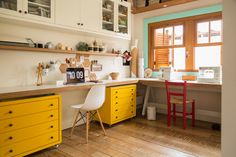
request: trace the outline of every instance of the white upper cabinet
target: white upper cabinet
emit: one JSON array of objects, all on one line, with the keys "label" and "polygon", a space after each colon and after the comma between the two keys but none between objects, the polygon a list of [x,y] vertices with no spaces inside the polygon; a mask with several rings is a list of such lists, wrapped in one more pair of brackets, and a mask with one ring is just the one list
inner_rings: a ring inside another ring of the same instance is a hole
[{"label": "white upper cabinet", "polygon": [[0,3],[0,13],[6,15],[15,16],[24,18],[29,19],[34,19],[40,21],[50,22],[50,23],[54,21],[54,0],[1,0]]},{"label": "white upper cabinet", "polygon": [[82,6],[81,11],[82,9],[82,13],[81,20],[84,27],[84,29],[88,30],[89,31],[99,31],[101,24],[101,9],[102,1],[100,0],[82,0],[83,2],[81,6]]},{"label": "white upper cabinet", "polygon": [[79,28],[81,21],[80,23],[81,15],[81,8],[80,10],[82,0],[57,0],[55,6],[55,20],[56,24],[62,25],[63,26],[67,26],[75,28]]},{"label": "white upper cabinet", "polygon": [[57,0],[56,3],[56,24],[81,29],[79,30],[95,31],[99,31],[101,12],[100,10],[101,0],[69,0],[71,1],[65,0]]},{"label": "white upper cabinet", "polygon": [[122,36],[128,38],[130,38],[130,31],[131,13],[131,9],[130,4],[122,0],[102,0],[102,30],[107,33],[114,34],[115,34],[118,36]]}]

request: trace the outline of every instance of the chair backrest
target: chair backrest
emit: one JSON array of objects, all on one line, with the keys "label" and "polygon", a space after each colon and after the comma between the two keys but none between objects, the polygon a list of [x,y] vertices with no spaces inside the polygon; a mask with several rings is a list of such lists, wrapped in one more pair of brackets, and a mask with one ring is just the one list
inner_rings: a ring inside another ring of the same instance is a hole
[{"label": "chair backrest", "polygon": [[[187,87],[187,83],[186,81],[182,82],[171,82],[166,80],[165,83],[166,86],[167,100],[169,104],[171,97],[181,97],[183,99],[183,103],[185,103],[186,102],[187,92],[186,93]],[[179,90],[176,89],[181,89]]]},{"label": "chair backrest", "polygon": [[83,110],[90,111],[99,109],[103,104],[105,100],[105,95],[106,89],[105,85],[96,85],[92,87],[88,93],[83,106],[80,108]]}]

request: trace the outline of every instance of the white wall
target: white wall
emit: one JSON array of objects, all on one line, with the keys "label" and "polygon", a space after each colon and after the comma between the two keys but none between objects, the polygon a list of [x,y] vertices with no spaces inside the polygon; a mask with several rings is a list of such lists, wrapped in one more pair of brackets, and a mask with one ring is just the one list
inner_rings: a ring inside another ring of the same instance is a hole
[{"label": "white wall", "polygon": [[234,0],[224,0],[223,3],[223,14],[224,28],[224,32],[223,43],[224,41],[223,50],[223,88],[222,93],[223,91],[222,98],[222,157],[234,157],[236,153],[236,127],[235,123],[236,117],[236,106],[235,102],[236,94],[235,90],[236,86],[236,76],[234,68],[236,67],[236,61],[235,63],[236,55],[235,48],[236,26],[235,16],[236,14],[236,1]]},{"label": "white wall", "polygon": [[[56,30],[49,28],[37,27],[25,24],[24,25],[13,23],[5,23],[0,21],[0,40],[23,41],[24,43],[26,37],[31,38],[36,42],[40,42],[45,43],[50,41],[56,44],[60,42],[64,43],[71,47],[75,48],[75,45],[80,41],[91,42],[96,39],[99,43],[103,42],[107,44],[109,52],[113,48],[123,50],[129,50],[130,46],[130,41],[126,40],[102,37],[93,37],[92,35],[80,34],[74,32],[70,32],[61,30]],[[4,50],[0,50],[0,88],[7,87],[34,85],[37,81],[36,68],[39,62],[48,62],[51,60],[59,60],[63,63],[66,57],[76,57],[72,54],[67,54],[32,52],[25,52]],[[74,112],[70,106],[76,104],[84,102],[88,90],[81,90],[77,91],[74,91],[58,93],[62,95],[62,125],[64,129],[71,126]],[[130,77],[130,71],[129,67],[122,65],[122,57],[93,56],[89,56],[91,60],[97,59],[99,63],[103,64],[103,70],[96,73],[99,79],[106,79],[109,73],[113,71],[117,71],[120,73],[120,77]],[[65,75],[61,74],[58,68],[55,72],[50,72],[48,76],[43,76],[43,84],[53,83],[57,80],[65,79]]]},{"label": "white wall", "polygon": [[143,57],[143,54],[142,54],[144,50],[142,49],[144,48],[143,43],[144,43],[143,38],[144,36],[143,31],[143,27],[144,19],[147,18],[163,15],[172,13],[184,11],[199,8],[209,6],[215,4],[221,3],[223,1],[221,0],[207,0],[209,1],[203,0],[199,0],[193,2],[179,5],[165,8],[152,11],[148,12],[141,13],[139,14],[135,14],[133,17],[133,29],[132,40],[138,39],[139,41],[139,46],[138,44],[139,52],[139,56]]}]

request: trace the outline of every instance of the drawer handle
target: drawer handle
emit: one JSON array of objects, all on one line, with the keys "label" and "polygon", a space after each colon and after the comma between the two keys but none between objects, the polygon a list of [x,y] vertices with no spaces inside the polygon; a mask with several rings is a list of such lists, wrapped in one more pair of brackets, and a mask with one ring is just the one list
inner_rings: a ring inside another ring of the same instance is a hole
[{"label": "drawer handle", "polygon": [[12,140],[14,138],[11,136],[10,135],[9,140]]},{"label": "drawer handle", "polygon": [[133,107],[133,105],[130,106]]},{"label": "drawer handle", "polygon": [[53,104],[50,104],[50,106],[53,106]]},{"label": "drawer handle", "polygon": [[134,95],[134,93],[131,94]]},{"label": "drawer handle", "polygon": [[131,100],[133,101],[133,97]]},{"label": "drawer handle", "polygon": [[14,112],[10,110],[8,113],[11,114]]},{"label": "drawer handle", "polygon": [[9,127],[13,127],[13,124],[9,124]]},{"label": "drawer handle", "polygon": [[53,128],[53,125],[51,125],[50,128]]},{"label": "drawer handle", "polygon": [[115,97],[118,98],[118,96]]},{"label": "drawer handle", "polygon": [[53,139],[55,137],[52,136],[49,138]]},{"label": "drawer handle", "polygon": [[115,103],[118,104],[118,102]]},{"label": "drawer handle", "polygon": [[133,113],[133,111],[130,112]]},{"label": "drawer handle", "polygon": [[118,117],[119,116],[116,116],[116,120]]},{"label": "drawer handle", "polygon": [[118,91],[115,92],[118,93]]},{"label": "drawer handle", "polygon": [[11,149],[10,148],[9,153],[13,153],[13,150]]},{"label": "drawer handle", "polygon": [[117,111],[118,111],[118,109],[114,110]]},{"label": "drawer handle", "polygon": [[50,115],[50,117],[55,117],[52,115]]},{"label": "drawer handle", "polygon": [[133,89],[130,90],[133,91]]}]

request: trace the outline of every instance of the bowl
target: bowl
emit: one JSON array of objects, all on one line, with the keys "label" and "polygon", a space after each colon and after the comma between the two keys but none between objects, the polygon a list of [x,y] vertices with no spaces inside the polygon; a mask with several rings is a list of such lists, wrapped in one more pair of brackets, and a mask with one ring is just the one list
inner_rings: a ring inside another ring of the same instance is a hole
[{"label": "bowl", "polygon": [[111,73],[110,74],[110,75],[112,79],[113,80],[117,80],[119,75],[119,73],[117,72],[113,72]]}]

